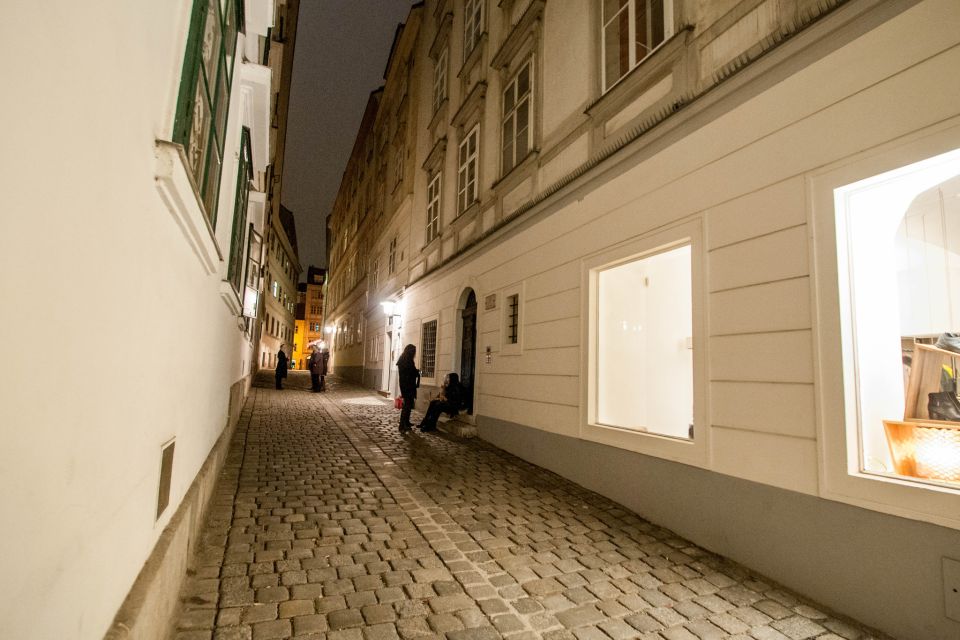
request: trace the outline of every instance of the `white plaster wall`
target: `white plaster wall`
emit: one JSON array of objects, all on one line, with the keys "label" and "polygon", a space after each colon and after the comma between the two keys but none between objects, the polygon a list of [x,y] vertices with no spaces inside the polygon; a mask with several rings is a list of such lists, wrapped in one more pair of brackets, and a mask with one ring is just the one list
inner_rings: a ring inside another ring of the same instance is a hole
[{"label": "white plaster wall", "polygon": [[[626,160],[549,217],[494,242],[482,252],[407,289],[410,320],[452,308],[459,291],[470,282],[482,302],[484,296],[521,280],[525,287],[523,352],[515,357],[498,354],[499,313],[480,313],[478,352],[490,344],[495,354],[490,365],[479,362],[477,413],[573,437],[580,435],[580,299],[581,258],[678,221],[700,216],[705,221],[708,394],[711,450],[704,467],[729,475],[807,494],[819,494],[806,177],[819,168],[960,114],[960,85],[950,81],[960,60],[957,4],[944,0],[928,0],[648,157]],[[454,359],[454,346],[441,339],[441,357]],[[558,82],[548,64],[545,88]],[[545,89],[545,105],[553,99]]]},{"label": "white plaster wall", "polygon": [[[9,517],[0,551],[3,633],[6,638],[101,638],[159,536],[227,422],[229,388],[249,371],[249,346],[219,294],[221,273],[206,275],[154,185],[154,139],[170,139],[190,4],[186,0],[174,3],[56,3],[52,6],[18,3],[5,8],[0,32],[4,56],[9,60],[31,51],[28,61],[8,67],[0,104],[0,121],[6,123],[0,165],[0,182],[5,196],[0,251],[4,265],[0,288],[9,340],[1,380],[0,509]],[[170,504],[159,521],[154,521],[162,443],[177,437]],[[226,256],[233,200],[229,193],[220,207],[217,239]],[[52,338],[59,348],[56,361],[40,357],[38,346]],[[224,184],[235,182],[236,166],[231,148],[224,171]]]}]

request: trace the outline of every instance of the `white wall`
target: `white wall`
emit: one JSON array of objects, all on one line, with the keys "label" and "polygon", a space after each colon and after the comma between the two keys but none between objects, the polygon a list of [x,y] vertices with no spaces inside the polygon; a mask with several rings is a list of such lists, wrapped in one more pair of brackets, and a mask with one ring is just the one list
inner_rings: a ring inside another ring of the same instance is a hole
[{"label": "white wall", "polygon": [[[0,29],[4,58],[22,60],[5,71],[0,113],[5,128],[0,178],[5,196],[0,251],[4,266],[0,284],[8,340],[1,383],[0,509],[11,518],[3,532],[0,618],[7,638],[101,638],[159,536],[227,422],[229,388],[249,371],[250,347],[218,293],[223,273],[207,275],[155,188],[154,140],[171,136],[190,2],[172,3],[59,3],[51,7],[19,2],[6,7]],[[161,444],[175,437],[176,447],[170,503],[160,521],[155,522]],[[232,219],[232,186],[221,204],[217,237],[225,257]],[[224,168],[224,184],[233,184],[237,165],[231,161]],[[51,339],[59,352],[55,362],[41,356]]]}]

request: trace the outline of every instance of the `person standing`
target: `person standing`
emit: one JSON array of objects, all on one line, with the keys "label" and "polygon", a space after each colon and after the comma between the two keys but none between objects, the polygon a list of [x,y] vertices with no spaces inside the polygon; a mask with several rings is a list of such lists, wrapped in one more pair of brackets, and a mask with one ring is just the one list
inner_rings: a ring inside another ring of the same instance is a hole
[{"label": "person standing", "polygon": [[282,380],[287,377],[288,363],[288,359],[281,344],[281,346],[277,354],[277,363],[275,371],[275,385],[278,390],[282,389]]},{"label": "person standing", "polygon": [[403,406],[401,411],[399,429],[402,434],[412,431],[412,425],[410,421],[410,417],[416,398],[417,391],[420,381],[420,371],[416,368],[414,360],[417,348],[412,344],[408,344],[404,349],[396,364],[398,369],[398,379],[401,396],[403,400]]},{"label": "person standing", "polygon": [[311,378],[311,391],[315,393],[321,391],[321,371],[325,374],[326,364],[324,360],[320,345],[314,344],[312,347],[312,352],[308,362]]},{"label": "person standing", "polygon": [[321,343],[320,348],[319,382],[319,391],[325,391],[325,377],[328,372],[328,363],[330,355],[329,351],[324,343]]}]

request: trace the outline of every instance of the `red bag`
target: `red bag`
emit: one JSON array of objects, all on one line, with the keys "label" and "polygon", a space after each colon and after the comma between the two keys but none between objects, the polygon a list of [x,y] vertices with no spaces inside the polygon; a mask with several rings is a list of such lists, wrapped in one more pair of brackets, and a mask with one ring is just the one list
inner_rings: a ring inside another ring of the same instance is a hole
[{"label": "red bag", "polygon": [[395,409],[402,409],[403,403],[403,398],[401,397],[396,397],[394,402],[395,406]]}]

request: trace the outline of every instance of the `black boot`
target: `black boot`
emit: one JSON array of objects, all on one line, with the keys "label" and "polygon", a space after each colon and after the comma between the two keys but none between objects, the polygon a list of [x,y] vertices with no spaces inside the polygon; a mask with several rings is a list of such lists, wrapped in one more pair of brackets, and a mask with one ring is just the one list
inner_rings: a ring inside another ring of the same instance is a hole
[{"label": "black boot", "polygon": [[928,394],[928,413],[930,418],[934,420],[940,420],[960,422],[960,403],[955,395],[950,392],[935,392]]}]

